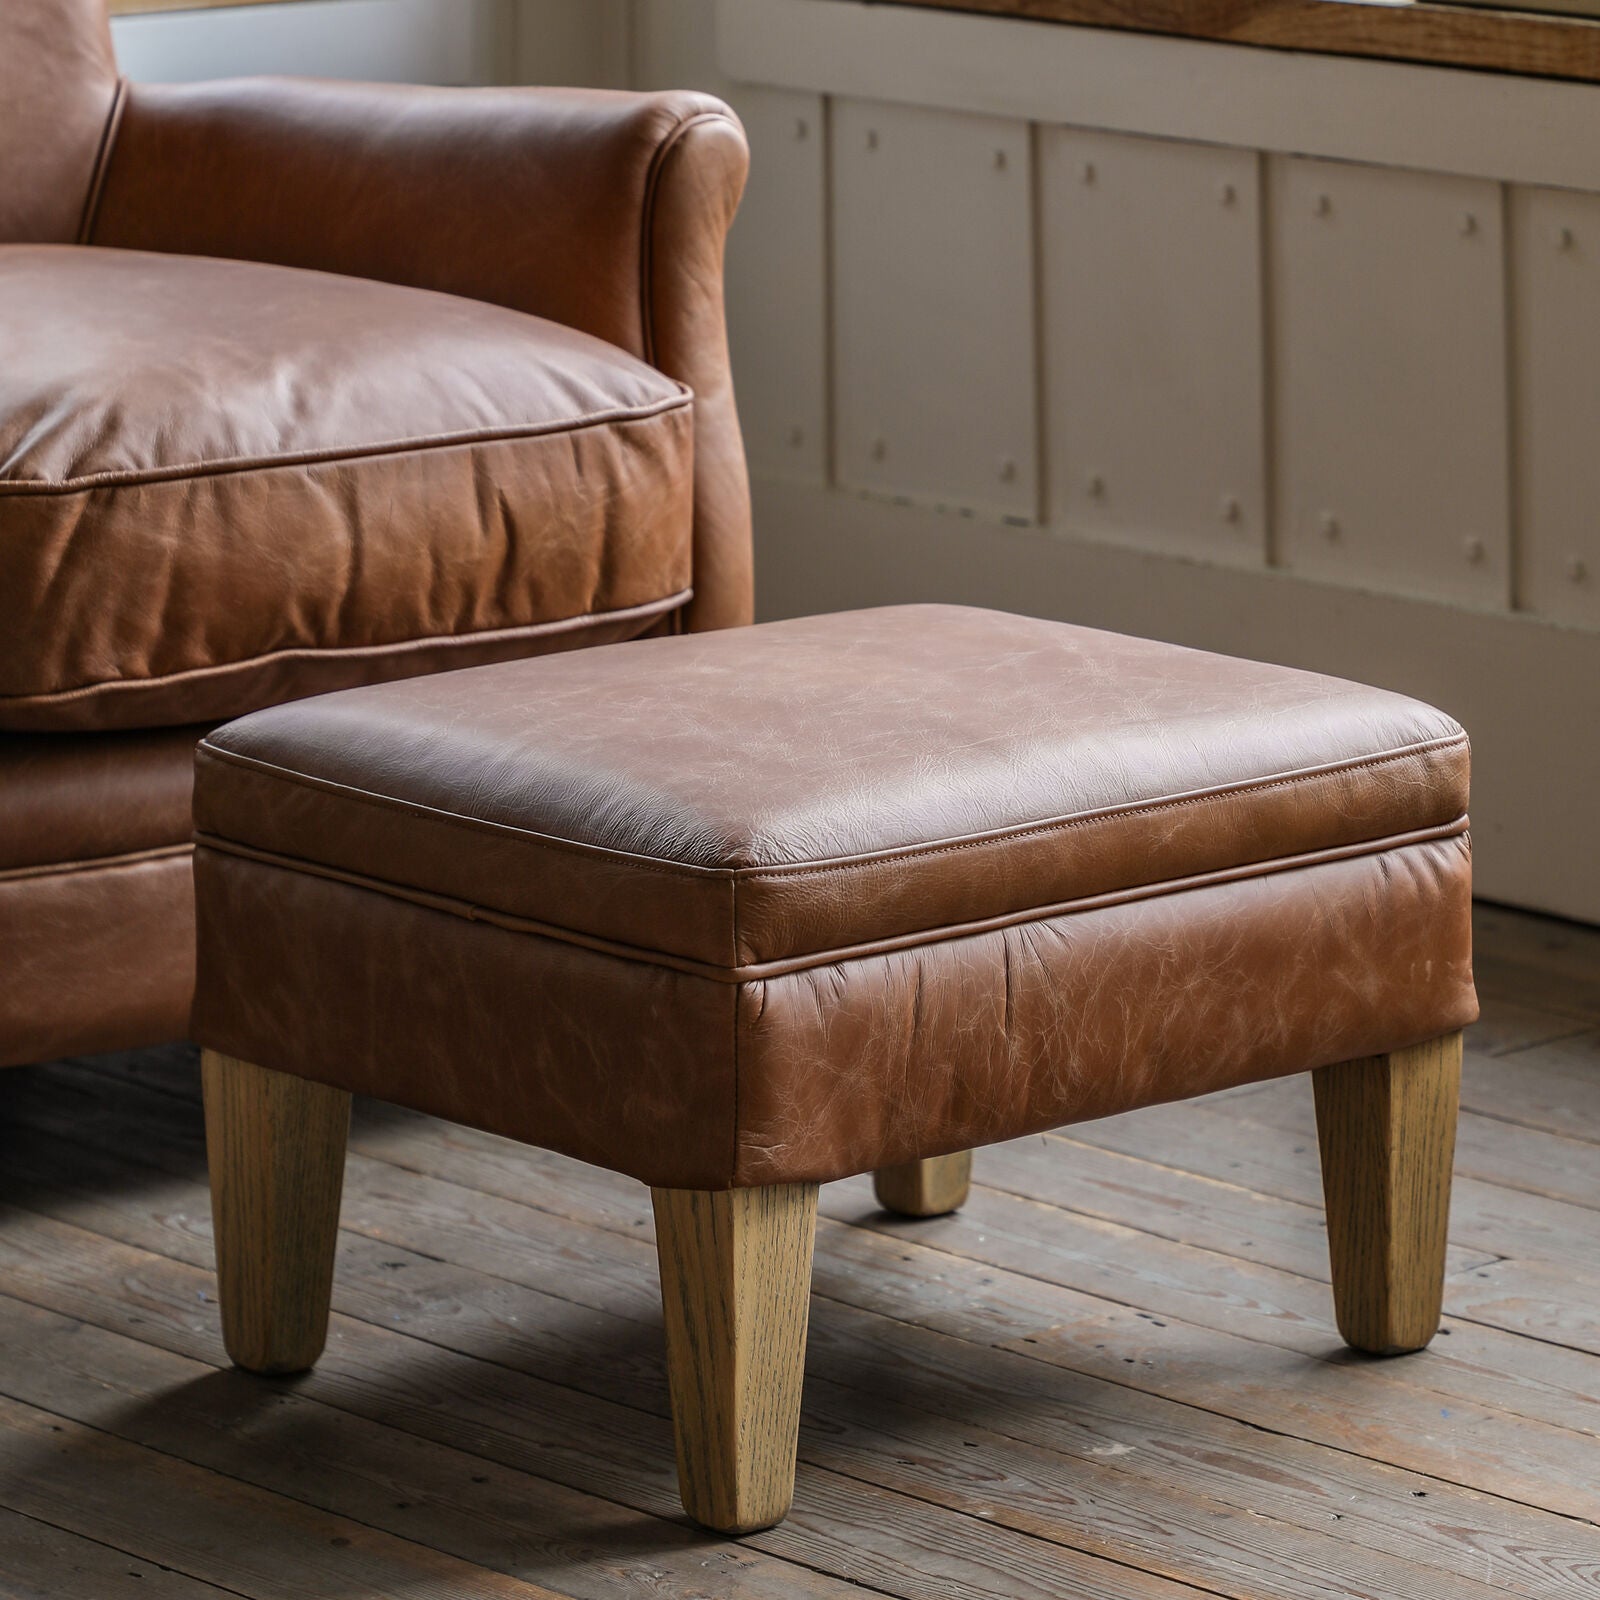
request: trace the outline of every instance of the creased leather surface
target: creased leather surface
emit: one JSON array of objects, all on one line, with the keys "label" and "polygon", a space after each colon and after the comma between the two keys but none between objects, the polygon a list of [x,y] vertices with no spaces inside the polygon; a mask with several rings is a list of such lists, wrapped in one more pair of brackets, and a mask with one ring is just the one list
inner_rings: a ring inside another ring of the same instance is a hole
[{"label": "creased leather surface", "polygon": [[206,729],[204,727],[94,735],[42,735],[0,734],[0,871],[90,860],[188,843],[192,834],[191,804],[195,744]]},{"label": "creased leather surface", "polygon": [[318,879],[198,849],[195,886],[202,932],[193,1036],[202,1043],[279,1070],[339,1085],[547,1147],[674,1186],[707,1188],[710,1175],[729,1171],[734,1145],[734,989],[653,966],[498,930]]},{"label": "creased leather surface", "polygon": [[735,1182],[757,1184],[862,1171],[1396,1049],[1463,1027],[1477,1017],[1470,952],[1470,855],[1466,839],[1455,838],[925,946],[849,965],[808,970],[742,989],[740,1014],[740,1130]]},{"label": "creased leather surface", "polygon": [[9,323],[0,378],[0,560],[0,727],[50,729],[215,720],[272,700],[438,667],[452,649],[491,659],[536,651],[541,632],[568,645],[640,632],[659,611],[680,604],[691,580],[693,419],[686,390],[634,358],[572,329],[468,300],[327,275],[238,263],[76,248],[0,247],[0,300]]},{"label": "creased leather surface", "polygon": [[732,969],[1040,909],[1114,891],[1465,823],[1468,752],[1452,719],[1409,699],[1347,682],[1080,628],[965,608],[911,606],[765,625],[731,634],[686,636],[358,691],[271,710],[216,731],[200,746],[196,822],[202,834],[664,955]]},{"label": "creased leather surface", "polygon": [[23,241],[70,243],[78,237],[117,89],[116,72],[103,0],[0,0],[0,243]]},{"label": "creased leather surface", "polygon": [[182,847],[162,853],[65,867],[54,872],[0,873],[0,1066],[18,1065],[76,1054],[138,1048],[186,1036],[194,973],[194,913],[190,851]]},{"label": "creased leather surface", "polygon": [[256,79],[131,90],[94,224],[93,242],[141,249],[272,262],[439,290],[538,315],[603,338],[689,385],[696,395],[692,629],[749,622],[752,605],[749,494],[727,359],[722,293],[722,245],[742,192],[749,158],[740,124],[721,101],[696,93],[633,94],[553,89],[453,89]]},{"label": "creased leather surface", "polygon": [[470,921],[345,885],[201,848],[196,855],[201,954],[194,1032],[203,1043],[264,1065],[363,1092],[587,1159],[659,1186],[702,1189],[819,1180],[1399,1047],[1463,1026],[1477,1015],[1470,973],[1470,871],[1467,841],[1457,838],[798,972],[777,980],[733,986]]}]

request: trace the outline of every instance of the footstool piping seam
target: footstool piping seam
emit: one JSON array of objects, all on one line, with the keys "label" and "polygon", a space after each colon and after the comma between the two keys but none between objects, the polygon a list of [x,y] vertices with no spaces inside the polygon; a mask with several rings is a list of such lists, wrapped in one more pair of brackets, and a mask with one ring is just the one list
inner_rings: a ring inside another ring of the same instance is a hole
[{"label": "footstool piping seam", "polygon": [[1377,756],[1346,761],[1261,780],[1249,780],[1149,802],[1130,803],[1013,829],[930,845],[917,845],[817,863],[734,869],[738,875],[750,879],[781,878],[843,870],[884,861],[929,857],[974,848],[988,843],[1074,829],[1122,817],[1156,813],[1242,793],[1259,793],[1343,771],[1360,770],[1405,759],[1434,748],[1452,748],[1466,744],[1465,736],[1409,747]]},{"label": "footstool piping seam", "polygon": [[195,836],[199,846],[277,869],[336,882],[505,931],[544,938],[627,960],[731,985],[761,981],[849,961],[943,943],[1065,916],[1175,895],[1234,882],[1262,879],[1300,868],[1388,854],[1411,846],[1467,836],[1470,819],[1464,814],[1451,823],[1368,841],[1144,885],[959,924],[945,925],[863,943],[734,967],[714,965],[664,951],[649,949],[477,905],[459,898],[438,894],[249,846],[202,832]]},{"label": "footstool piping seam", "polygon": [[1253,794],[1343,772],[1363,770],[1433,752],[1470,747],[1464,732],[1383,752],[1146,801],[1132,802],[931,843],[891,847],[848,856],[795,864],[708,867],[560,837],[492,819],[478,818],[323,778],[220,747],[203,738],[197,748],[209,758],[261,772],[297,786],[328,793],[385,810],[427,818],[474,831],[514,835],[553,849],[586,858],[603,857],[628,865],[632,869],[688,877],[779,878],[843,870],[952,852],[997,842],[1082,827],[1126,816],[1150,814],[1240,794]]}]

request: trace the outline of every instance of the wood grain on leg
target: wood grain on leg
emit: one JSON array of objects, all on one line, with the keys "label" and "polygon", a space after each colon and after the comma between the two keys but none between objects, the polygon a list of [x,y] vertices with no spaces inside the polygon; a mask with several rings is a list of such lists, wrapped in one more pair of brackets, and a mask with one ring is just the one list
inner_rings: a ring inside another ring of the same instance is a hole
[{"label": "wood grain on leg", "polygon": [[752,1532],[781,1521],[792,1502],[818,1189],[806,1183],[716,1192],[653,1190],[681,1498],[691,1518],[708,1527],[731,1535]]},{"label": "wood grain on leg", "polygon": [[878,1170],[874,1175],[874,1188],[879,1204],[889,1211],[911,1217],[934,1217],[957,1211],[967,1200],[971,1180],[972,1152],[963,1151]]},{"label": "wood grain on leg", "polygon": [[350,1094],[207,1050],[203,1058],[203,1087],[220,1299],[225,1346],[239,1367],[259,1373],[289,1373],[310,1368],[326,1341],[350,1109]]},{"label": "wood grain on leg", "polygon": [[1403,1051],[1319,1069],[1313,1076],[1338,1328],[1349,1346],[1375,1354],[1396,1354],[1424,1348],[1436,1333],[1440,1318],[1462,1052],[1461,1036],[1455,1033]]}]

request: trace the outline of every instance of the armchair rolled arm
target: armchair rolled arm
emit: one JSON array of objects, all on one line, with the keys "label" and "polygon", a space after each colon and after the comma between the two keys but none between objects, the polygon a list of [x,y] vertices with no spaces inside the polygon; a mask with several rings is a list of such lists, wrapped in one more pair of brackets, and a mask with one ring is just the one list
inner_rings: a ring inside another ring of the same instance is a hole
[{"label": "armchair rolled arm", "polygon": [[723,245],[743,188],[749,155],[733,112],[709,95],[534,89],[447,89],[254,78],[187,86],[136,86],[127,97],[88,232],[89,243],[105,246],[234,258],[329,271],[453,293],[536,314],[602,337],[692,387],[696,396],[694,598],[686,621],[694,629],[748,622],[752,610],[749,492],[728,364],[722,285]]}]

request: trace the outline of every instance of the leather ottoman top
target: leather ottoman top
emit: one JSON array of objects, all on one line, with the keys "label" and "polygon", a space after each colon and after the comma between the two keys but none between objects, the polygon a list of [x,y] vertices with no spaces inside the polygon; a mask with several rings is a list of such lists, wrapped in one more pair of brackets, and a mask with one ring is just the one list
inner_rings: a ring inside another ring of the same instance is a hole
[{"label": "leather ottoman top", "polygon": [[960,607],[907,606],[645,641],[347,691],[259,712],[210,734],[198,751],[197,825],[205,845],[341,879],[453,913],[739,982],[1037,918],[1465,832],[1468,741],[1455,721],[1411,699],[1339,680],[1050,622]]}]

